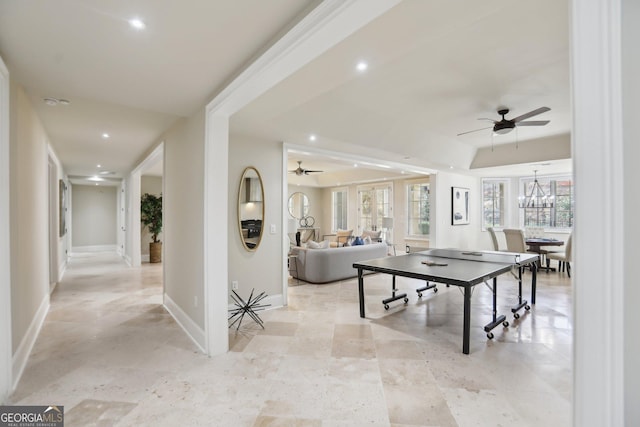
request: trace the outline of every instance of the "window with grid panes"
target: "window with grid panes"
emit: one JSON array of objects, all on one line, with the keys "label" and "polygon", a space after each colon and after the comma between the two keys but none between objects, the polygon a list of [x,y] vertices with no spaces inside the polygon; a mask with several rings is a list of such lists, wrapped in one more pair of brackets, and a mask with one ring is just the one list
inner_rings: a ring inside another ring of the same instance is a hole
[{"label": "window with grid panes", "polygon": [[407,185],[407,196],[408,204],[407,215],[408,235],[425,237],[429,235],[430,231],[430,209],[429,202],[430,188],[428,182],[420,182]]},{"label": "window with grid panes", "polygon": [[508,185],[508,180],[496,179],[482,179],[482,191],[483,231],[489,227],[498,228],[503,228],[505,225],[506,214],[505,210],[506,204],[506,197]]}]

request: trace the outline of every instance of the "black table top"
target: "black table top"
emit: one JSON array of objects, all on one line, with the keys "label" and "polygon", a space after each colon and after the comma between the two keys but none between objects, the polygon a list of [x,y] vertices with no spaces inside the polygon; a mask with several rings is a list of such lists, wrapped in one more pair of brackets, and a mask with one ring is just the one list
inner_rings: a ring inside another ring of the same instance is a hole
[{"label": "black table top", "polygon": [[529,253],[515,253],[488,251],[468,251],[452,249],[431,249],[425,251],[358,262],[353,264],[354,268],[432,281],[460,286],[472,286],[509,271],[514,266],[529,264],[538,260],[538,255]]}]

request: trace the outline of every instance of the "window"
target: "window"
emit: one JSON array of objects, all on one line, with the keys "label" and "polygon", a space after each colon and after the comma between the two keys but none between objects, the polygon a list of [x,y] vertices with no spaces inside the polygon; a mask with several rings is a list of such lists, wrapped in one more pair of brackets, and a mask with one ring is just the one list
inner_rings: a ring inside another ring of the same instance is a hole
[{"label": "window", "polygon": [[358,187],[358,195],[359,199],[358,212],[358,234],[365,230],[377,230],[382,229],[382,217],[392,217],[392,207],[390,203],[392,199],[392,191],[390,185],[385,184],[368,187]]},{"label": "window", "polygon": [[496,179],[482,179],[482,196],[483,224],[482,229],[485,230],[490,227],[499,228],[505,227],[506,212],[505,211],[505,197],[507,193],[508,184],[508,180]]},{"label": "window", "polygon": [[409,236],[429,236],[430,230],[430,189],[428,181],[427,182],[413,183],[407,185],[407,192],[408,208],[407,210],[408,216],[407,220],[408,228],[407,232]]},{"label": "window", "polygon": [[[553,206],[543,206],[523,208],[524,218],[524,227],[530,227],[528,226],[551,228],[566,229],[572,228],[574,216],[574,196],[573,183],[571,177],[539,177],[538,182],[548,199],[554,200]],[[534,184],[534,178],[521,179],[521,196],[530,195]]]},{"label": "window", "polygon": [[346,188],[341,189],[337,189],[332,191],[332,231],[343,230],[347,230],[347,215],[348,211],[347,206],[348,193]]}]

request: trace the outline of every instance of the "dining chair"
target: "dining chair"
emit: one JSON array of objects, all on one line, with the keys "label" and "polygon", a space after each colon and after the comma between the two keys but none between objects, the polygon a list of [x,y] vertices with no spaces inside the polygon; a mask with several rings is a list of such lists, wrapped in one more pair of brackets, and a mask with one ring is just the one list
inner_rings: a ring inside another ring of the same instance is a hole
[{"label": "dining chair", "polygon": [[[525,235],[523,229],[503,229],[505,236],[507,247],[507,251],[509,252],[524,253],[528,252],[526,243],[525,242]],[[524,269],[523,267],[520,267],[520,275]],[[531,266],[528,267],[531,268]]]},{"label": "dining chair", "polygon": [[520,229],[503,229],[505,236],[508,251],[511,252],[523,253],[527,252],[524,231]]},{"label": "dining chair", "polygon": [[489,233],[491,237],[494,251],[500,251],[499,246],[495,232],[494,228],[492,227],[488,227],[487,230]]},{"label": "dining chair", "polygon": [[565,271],[565,265],[568,277],[571,277],[570,271],[571,267],[570,263],[572,262],[572,234],[570,234],[566,243],[564,252],[551,252],[547,254],[547,259],[551,259],[559,261],[558,268],[558,272]]}]

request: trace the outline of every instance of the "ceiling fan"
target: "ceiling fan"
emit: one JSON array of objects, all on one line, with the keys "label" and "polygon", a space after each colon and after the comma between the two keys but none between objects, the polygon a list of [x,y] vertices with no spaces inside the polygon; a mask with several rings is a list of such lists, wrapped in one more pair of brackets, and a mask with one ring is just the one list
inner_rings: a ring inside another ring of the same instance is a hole
[{"label": "ceiling fan", "polygon": [[549,120],[535,121],[522,121],[551,110],[547,107],[541,107],[536,109],[512,119],[506,119],[505,115],[509,113],[509,109],[505,108],[498,109],[497,113],[502,116],[502,120],[495,120],[487,118],[480,118],[477,120],[487,120],[493,122],[493,126],[483,128],[456,134],[459,136],[491,128],[492,127],[495,134],[505,134],[511,132],[515,127],[528,126],[543,126],[549,123]]},{"label": "ceiling fan", "polygon": [[323,172],[325,171],[317,170],[310,170],[302,168],[301,165],[302,161],[297,161],[298,165],[298,168],[289,171],[289,173],[294,173],[298,176],[307,175],[311,173],[318,173]]}]

